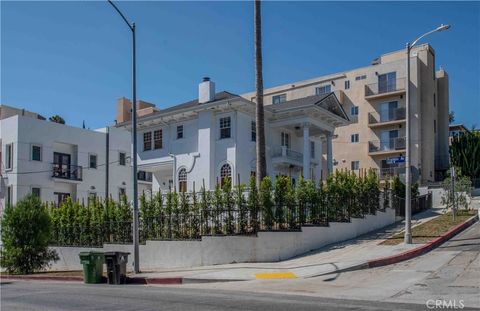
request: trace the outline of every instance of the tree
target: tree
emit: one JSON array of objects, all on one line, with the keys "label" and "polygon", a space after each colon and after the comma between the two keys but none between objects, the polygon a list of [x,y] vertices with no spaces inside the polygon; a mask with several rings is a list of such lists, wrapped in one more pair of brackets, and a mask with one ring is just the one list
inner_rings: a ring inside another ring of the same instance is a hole
[{"label": "tree", "polygon": [[454,111],[450,111],[449,114],[449,122],[451,125],[454,121],[455,123],[455,116]]},{"label": "tree", "polygon": [[49,121],[61,124],[65,124],[65,120],[60,116],[58,115],[54,115],[49,118]]},{"label": "tree", "polygon": [[3,217],[1,221],[3,249],[1,255],[1,266],[11,273],[29,274],[49,266],[50,262],[58,260],[58,256],[56,252],[48,248],[48,244],[51,236],[51,220],[46,207],[43,205],[38,197],[34,195],[30,195],[18,202],[16,206],[10,206],[5,209]]},{"label": "tree", "polygon": [[266,175],[266,161],[265,142],[264,119],[263,92],[263,73],[262,50],[261,27],[261,4],[260,0],[254,0],[254,44],[255,48],[256,88],[256,161],[256,172],[257,186],[260,186],[261,182]]},{"label": "tree", "polygon": [[450,156],[452,164],[460,169],[462,174],[471,178],[480,178],[480,133],[472,130],[471,132],[466,132],[462,135],[454,136],[452,139],[450,149]]}]

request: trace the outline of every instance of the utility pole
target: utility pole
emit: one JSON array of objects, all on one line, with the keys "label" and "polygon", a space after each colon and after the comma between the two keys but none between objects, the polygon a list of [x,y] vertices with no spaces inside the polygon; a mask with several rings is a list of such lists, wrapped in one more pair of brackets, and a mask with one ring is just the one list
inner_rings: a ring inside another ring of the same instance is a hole
[{"label": "utility pole", "polygon": [[134,273],[140,273],[139,256],[139,230],[138,207],[138,195],[137,172],[137,126],[136,103],[137,105],[136,96],[136,27],[134,22],[131,24],[111,0],[107,0],[119,14],[128,26],[132,33],[132,113],[132,155],[131,157],[133,161],[132,166],[133,197],[133,233],[134,255]]}]

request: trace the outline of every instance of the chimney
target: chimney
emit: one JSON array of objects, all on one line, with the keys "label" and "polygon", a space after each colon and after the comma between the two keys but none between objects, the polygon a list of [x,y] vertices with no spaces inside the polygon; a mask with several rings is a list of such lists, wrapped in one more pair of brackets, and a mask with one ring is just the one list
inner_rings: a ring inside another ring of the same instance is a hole
[{"label": "chimney", "polygon": [[199,104],[206,103],[215,100],[215,83],[211,81],[209,77],[204,77],[202,82],[199,85],[199,94],[198,98]]}]

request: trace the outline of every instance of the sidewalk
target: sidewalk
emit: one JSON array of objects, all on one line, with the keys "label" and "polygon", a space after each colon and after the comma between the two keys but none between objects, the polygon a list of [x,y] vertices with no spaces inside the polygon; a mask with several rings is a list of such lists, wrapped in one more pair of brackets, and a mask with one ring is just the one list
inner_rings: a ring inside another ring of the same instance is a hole
[{"label": "sidewalk", "polygon": [[[308,278],[328,274],[356,269],[363,267],[371,260],[383,257],[393,256],[420,246],[423,244],[403,245],[377,245],[382,241],[394,234],[402,231],[405,223],[401,221],[380,230],[340,243],[330,245],[310,253],[280,262],[252,263],[242,263],[174,269],[166,269],[153,272],[147,272],[135,275],[135,277],[146,279],[148,283],[162,284],[162,278],[166,284],[171,284],[172,280],[179,280],[184,283],[235,281],[260,279],[293,278]],[[442,213],[442,207],[437,207],[412,216],[412,225],[415,226],[430,220]]]}]

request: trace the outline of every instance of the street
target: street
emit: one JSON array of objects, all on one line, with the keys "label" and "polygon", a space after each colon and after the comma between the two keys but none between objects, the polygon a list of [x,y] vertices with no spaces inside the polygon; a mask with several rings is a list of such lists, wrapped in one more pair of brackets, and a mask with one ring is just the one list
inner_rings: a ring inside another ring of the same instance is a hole
[{"label": "street", "polygon": [[88,285],[73,283],[47,282],[3,281],[1,287],[1,310],[8,310],[232,310],[391,310],[427,310],[426,304],[428,300],[455,301],[458,307],[460,300],[467,308],[474,308],[480,305],[479,286],[480,275],[479,266],[480,223],[477,223],[435,250],[423,256],[404,262],[389,266],[307,279],[279,280],[262,280],[239,282],[192,284],[173,286],[148,286],[130,285],[126,286]]}]

